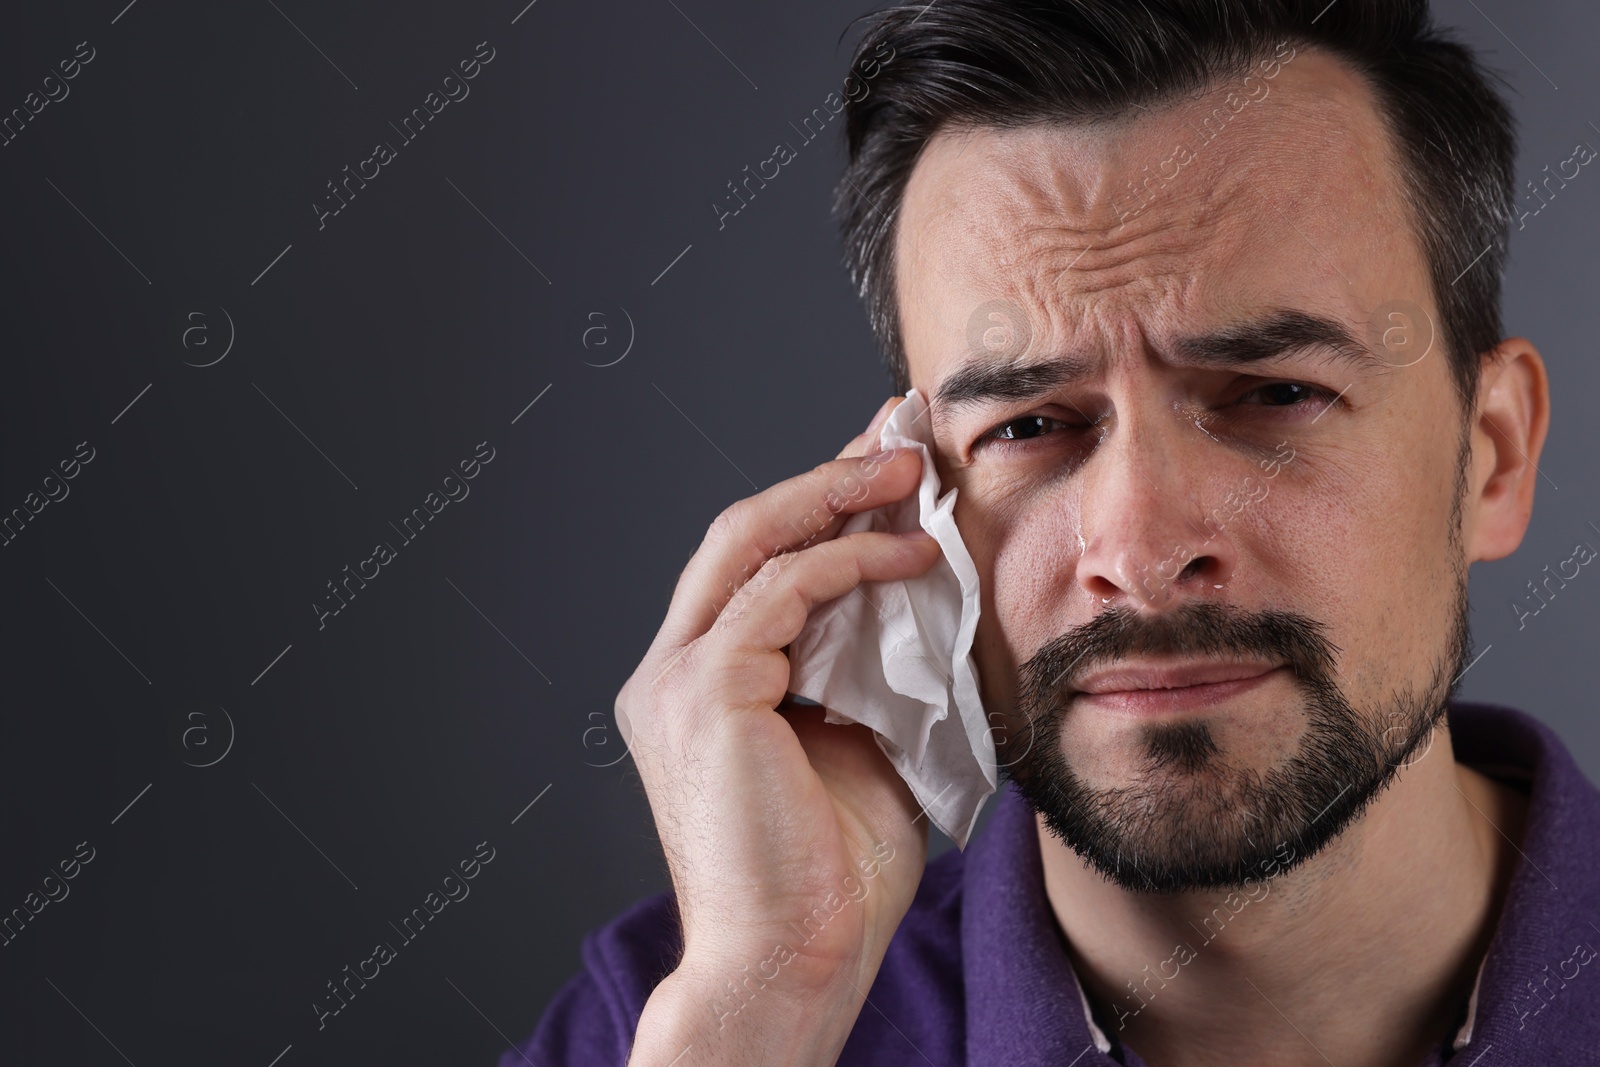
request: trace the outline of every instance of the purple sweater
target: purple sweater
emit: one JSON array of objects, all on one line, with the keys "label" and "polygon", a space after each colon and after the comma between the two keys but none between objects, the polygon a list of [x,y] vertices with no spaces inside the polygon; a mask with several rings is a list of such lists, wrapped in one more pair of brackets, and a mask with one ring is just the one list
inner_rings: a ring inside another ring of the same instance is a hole
[{"label": "purple sweater", "polygon": [[[894,1064],[988,1067],[1148,1067],[1136,1053],[1115,1041],[1113,1025],[1090,1015],[1043,887],[1039,846],[1032,812],[1011,786],[998,795],[992,819],[963,853],[952,849],[929,863],[909,912],[897,931],[838,1064],[842,1067]],[[1459,702],[1448,712],[1456,759],[1530,795],[1528,822],[1500,921],[1454,1041],[1431,1052],[1420,1067],[1570,1067],[1600,1064],[1600,796],[1551,729],[1521,711]],[[528,1043],[501,1056],[498,1067],[624,1067],[638,1018],[650,993],[681,952],[674,900],[666,892],[643,900],[583,940],[584,969],[558,991]]]}]

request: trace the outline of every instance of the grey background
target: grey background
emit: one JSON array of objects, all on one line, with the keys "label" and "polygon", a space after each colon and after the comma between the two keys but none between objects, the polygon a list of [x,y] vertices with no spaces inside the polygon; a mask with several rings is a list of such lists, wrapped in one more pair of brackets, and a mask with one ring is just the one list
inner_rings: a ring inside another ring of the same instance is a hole
[{"label": "grey background", "polygon": [[[0,954],[6,1063],[493,1063],[577,967],[580,935],[667,882],[643,795],[621,756],[611,703],[655,632],[680,569],[723,506],[832,457],[890,391],[840,262],[828,198],[843,156],[831,129],[720,230],[712,204],[842,80],[861,5],[833,1],[783,7],[709,0],[313,4],[256,0],[234,5],[115,0],[12,10],[0,35],[0,111],[9,112],[85,39],[97,55],[0,155],[4,375],[0,511],[9,512],[84,440],[96,457],[0,554],[0,651],[4,666],[0,912],[10,912],[83,840],[96,857]],[[1594,281],[1600,178],[1590,167],[1514,240],[1505,312],[1509,331],[1533,337],[1549,360],[1556,399],[1532,529],[1516,555],[1472,572],[1477,661],[1464,695],[1522,706],[1557,727],[1591,776],[1600,778],[1600,740],[1591,699],[1600,581],[1586,570],[1520,632],[1510,602],[1584,538],[1599,546]],[[1600,14],[1588,4],[1465,0],[1438,7],[1515,85],[1525,179],[1600,138]],[[483,840],[496,858],[347,1008],[319,1031],[311,1004]],[[496,58],[337,216],[319,230],[312,203],[483,40]],[[311,604],[486,439],[495,460],[321,631]]]}]

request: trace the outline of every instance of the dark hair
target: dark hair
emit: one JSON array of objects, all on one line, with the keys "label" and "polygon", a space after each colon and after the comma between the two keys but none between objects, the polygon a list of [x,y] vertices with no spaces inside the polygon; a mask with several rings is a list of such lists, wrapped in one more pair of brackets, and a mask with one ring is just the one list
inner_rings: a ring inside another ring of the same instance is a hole
[{"label": "dark hair", "polygon": [[868,93],[845,106],[849,162],[834,193],[851,279],[866,302],[869,320],[898,393],[910,388],[895,291],[894,236],[905,188],[923,146],[946,124],[1010,128],[1043,123],[1111,118],[1139,106],[1199,91],[1244,71],[1281,42],[1322,49],[1349,63],[1371,86],[1398,150],[1400,176],[1442,321],[1435,332],[1471,415],[1482,355],[1501,341],[1500,292],[1515,198],[1515,125],[1509,109],[1470,50],[1434,25],[1424,0],[938,0],[918,0],[874,14],[854,58],[887,52]]}]

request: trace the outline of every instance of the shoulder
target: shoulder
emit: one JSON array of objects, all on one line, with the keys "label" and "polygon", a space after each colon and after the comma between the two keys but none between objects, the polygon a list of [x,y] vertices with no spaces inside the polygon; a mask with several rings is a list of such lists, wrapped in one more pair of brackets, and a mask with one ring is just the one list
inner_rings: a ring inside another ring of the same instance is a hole
[{"label": "shoulder", "polygon": [[1509,1063],[1598,1062],[1571,1059],[1575,1053],[1600,1050],[1600,891],[1600,791],[1575,760],[1556,731],[1532,715],[1513,708],[1484,704],[1455,704],[1449,713],[1456,760],[1526,795],[1526,813],[1517,847],[1518,858],[1479,982],[1472,1048],[1493,1049]]},{"label": "shoulder", "polygon": [[[1449,707],[1449,724],[1455,760],[1525,795],[1539,830],[1549,835],[1555,848],[1565,854],[1570,846],[1578,846],[1579,853],[1592,853],[1592,843],[1600,837],[1600,790],[1574,758],[1559,734],[1539,718],[1519,709],[1491,704],[1458,702]],[[1590,863],[1579,864],[1585,873],[1600,873]]]}]

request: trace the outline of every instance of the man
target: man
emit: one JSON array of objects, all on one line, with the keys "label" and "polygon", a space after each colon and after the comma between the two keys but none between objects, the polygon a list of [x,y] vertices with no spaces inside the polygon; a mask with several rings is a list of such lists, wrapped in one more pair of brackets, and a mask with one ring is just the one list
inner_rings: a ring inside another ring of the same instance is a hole
[{"label": "man", "polygon": [[[1530,518],[1549,406],[1545,367],[1532,343],[1502,338],[1497,303],[1514,197],[1512,121],[1471,54],[1430,28],[1425,0],[922,0],[879,16],[859,50],[892,57],[848,113],[850,163],[839,193],[847,248],[898,389],[928,396],[940,486],[959,488],[955,516],[985,593],[974,654],[1007,788],[974,844],[926,865],[926,825],[911,794],[865,731],[786,701],[789,644],[812,608],[865,582],[907,579],[933,565],[937,542],[880,532],[834,537],[847,516],[909,495],[921,473],[913,455],[865,456],[890,406],[833,461],[736,504],[717,519],[680,579],[662,630],[616,704],[656,820],[674,884],[586,940],[585,965],[509,1064],[1070,1064],[1391,1067],[1600,1063],[1600,797],[1549,730],[1518,710],[1450,703],[1470,660],[1466,568],[1514,552]],[[790,519],[826,505],[834,526],[806,542]],[[866,494],[842,501],[836,486],[862,473]]]}]

